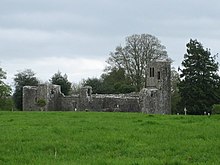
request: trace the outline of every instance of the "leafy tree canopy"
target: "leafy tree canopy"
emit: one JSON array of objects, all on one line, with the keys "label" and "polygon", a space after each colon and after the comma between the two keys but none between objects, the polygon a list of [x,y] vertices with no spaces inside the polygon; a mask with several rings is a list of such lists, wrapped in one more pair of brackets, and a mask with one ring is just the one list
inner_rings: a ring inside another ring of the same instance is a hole
[{"label": "leafy tree canopy", "polygon": [[183,111],[180,102],[181,99],[179,91],[178,85],[180,82],[180,76],[178,72],[176,71],[174,67],[171,70],[171,110],[172,114],[183,113]]},{"label": "leafy tree canopy", "polygon": [[0,99],[2,99],[8,96],[10,96],[11,92],[11,87],[9,85],[5,84],[3,80],[6,79],[6,72],[2,70],[4,69],[0,68]]},{"label": "leafy tree canopy", "polygon": [[124,93],[129,93],[135,91],[135,87],[132,85],[131,84],[130,79],[126,77],[125,72],[123,68],[117,69],[118,68],[113,68],[112,70],[107,73],[102,74],[101,77],[102,78],[89,78],[85,81],[84,85],[87,85],[92,86],[93,89],[93,93],[109,94]]},{"label": "leafy tree canopy", "polygon": [[68,80],[68,78],[66,74],[62,75],[60,71],[58,71],[58,72],[54,74],[50,80],[51,83],[56,85],[60,85],[61,87],[61,91],[64,95],[68,95],[70,93],[71,89],[71,84]]},{"label": "leafy tree canopy", "polygon": [[167,57],[167,53],[164,46],[161,43],[156,37],[148,34],[143,34],[139,35],[135,34],[126,38],[125,45],[124,47],[120,45],[116,47],[115,51],[110,53],[110,56],[107,62],[109,65],[107,69],[112,70],[110,69],[116,68],[118,69],[123,68],[126,74],[129,78],[130,79],[132,84],[136,87],[137,91],[141,91],[139,90],[144,87],[144,83],[146,80],[146,68],[149,61],[160,58],[165,58]]},{"label": "leafy tree canopy", "polygon": [[0,68],[0,83],[3,83],[3,81],[1,80],[6,79],[6,72],[2,70],[4,69]]},{"label": "leafy tree canopy", "polygon": [[103,80],[99,78],[89,78],[85,80],[84,81],[82,86],[91,86],[92,88],[92,92],[95,93],[101,94],[105,93],[103,90],[104,86],[103,88]]},{"label": "leafy tree canopy", "polygon": [[0,68],[0,109],[6,110],[4,109],[8,108],[12,108],[13,105],[9,97],[11,94],[11,87],[5,83],[4,82],[3,80],[6,79],[6,72],[2,70],[4,69]]},{"label": "leafy tree canopy", "polygon": [[15,73],[14,81],[15,87],[15,91],[13,95],[13,100],[14,98],[15,105],[17,109],[22,110],[22,103],[23,87],[26,86],[37,86],[39,84],[39,80],[35,77],[35,73],[30,69],[26,69],[26,70],[19,72],[16,74]]},{"label": "leafy tree canopy", "polygon": [[108,93],[127,93],[134,92],[135,90],[135,86],[132,85],[131,81],[127,75],[125,74],[125,70],[122,68],[112,68],[112,70],[110,72],[102,74],[101,78],[103,79],[103,83],[106,89],[108,89],[109,90],[104,92]]},{"label": "leafy tree canopy", "polygon": [[217,73],[218,69],[218,64],[215,60],[215,56],[211,56],[210,50],[207,49],[205,50],[200,42],[191,39],[189,43],[186,44],[187,49],[187,53],[184,55],[184,59],[182,63],[183,68],[181,71],[183,72],[180,74],[181,80],[179,88],[182,100],[182,104],[186,107],[189,114],[203,114],[206,110],[206,112],[210,112],[213,104],[219,103],[220,99],[219,88],[220,82],[220,78]]}]

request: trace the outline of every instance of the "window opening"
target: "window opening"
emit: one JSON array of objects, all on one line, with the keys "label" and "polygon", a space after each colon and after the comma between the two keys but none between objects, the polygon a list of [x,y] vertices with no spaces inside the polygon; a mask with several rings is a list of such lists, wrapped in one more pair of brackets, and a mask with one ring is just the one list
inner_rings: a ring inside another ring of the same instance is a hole
[{"label": "window opening", "polygon": [[91,89],[88,89],[88,96],[91,96]]},{"label": "window opening", "polygon": [[158,80],[162,79],[161,78],[160,72],[158,72]]},{"label": "window opening", "polygon": [[152,91],[151,93],[151,97],[154,97],[154,95]]},{"label": "window opening", "polygon": [[168,70],[167,66],[165,69],[165,74],[167,77]]},{"label": "window opening", "polygon": [[154,77],[154,68],[150,68],[150,77]]},{"label": "window opening", "polygon": [[51,88],[51,95],[53,95],[55,93],[53,88],[52,90]]}]

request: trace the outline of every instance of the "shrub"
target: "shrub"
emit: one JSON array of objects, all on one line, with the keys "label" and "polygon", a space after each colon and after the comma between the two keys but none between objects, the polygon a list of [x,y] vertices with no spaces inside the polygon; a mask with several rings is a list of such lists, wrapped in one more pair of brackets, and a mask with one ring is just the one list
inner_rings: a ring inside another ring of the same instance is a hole
[{"label": "shrub", "polygon": [[212,108],[212,114],[220,114],[220,104],[214,104]]},{"label": "shrub", "polygon": [[46,101],[44,99],[41,99],[37,100],[37,105],[40,107],[44,107],[46,105]]},{"label": "shrub", "polygon": [[0,99],[0,111],[4,111],[2,110],[6,111],[10,111],[14,109],[14,105],[13,101],[11,97],[6,98]]}]

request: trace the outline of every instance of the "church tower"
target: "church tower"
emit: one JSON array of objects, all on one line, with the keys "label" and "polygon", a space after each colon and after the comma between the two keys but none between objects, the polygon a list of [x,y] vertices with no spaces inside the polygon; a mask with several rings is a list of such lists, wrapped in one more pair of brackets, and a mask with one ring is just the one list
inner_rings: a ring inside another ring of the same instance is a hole
[{"label": "church tower", "polygon": [[146,86],[140,93],[141,108],[142,112],[156,114],[170,114],[171,112],[171,61],[166,59],[167,60],[157,60],[149,62],[148,66],[146,69]]}]

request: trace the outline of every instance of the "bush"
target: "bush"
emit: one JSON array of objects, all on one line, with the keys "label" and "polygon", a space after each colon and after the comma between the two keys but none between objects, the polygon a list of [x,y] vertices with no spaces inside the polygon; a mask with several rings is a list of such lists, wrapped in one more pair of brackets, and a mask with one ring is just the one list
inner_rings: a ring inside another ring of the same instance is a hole
[{"label": "bush", "polygon": [[13,101],[11,97],[7,98],[0,99],[0,111],[10,111],[14,109],[14,105]]},{"label": "bush", "polygon": [[46,105],[46,101],[44,99],[41,99],[37,100],[37,105],[40,107],[44,107]]},{"label": "bush", "polygon": [[220,104],[214,104],[212,108],[212,114],[220,114]]}]

